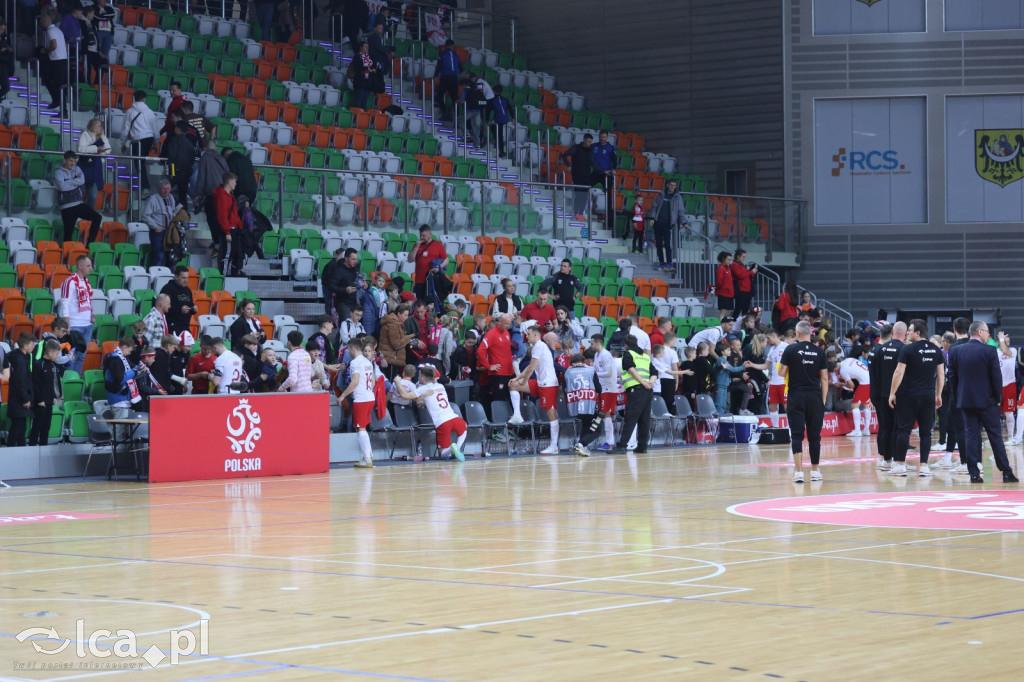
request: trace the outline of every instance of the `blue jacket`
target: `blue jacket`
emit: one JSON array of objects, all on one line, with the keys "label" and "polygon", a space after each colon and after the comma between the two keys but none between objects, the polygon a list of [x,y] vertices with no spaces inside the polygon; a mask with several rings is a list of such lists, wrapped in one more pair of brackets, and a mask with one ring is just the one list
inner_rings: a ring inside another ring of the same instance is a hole
[{"label": "blue jacket", "polygon": [[610,143],[602,144],[599,143],[592,145],[593,165],[602,171],[615,170],[618,166],[618,159],[615,146]]},{"label": "blue jacket", "polygon": [[107,355],[103,363],[105,388],[107,395],[108,404],[113,405],[119,403],[130,402],[130,393],[126,383],[136,375],[133,369],[126,369],[119,353],[115,352]]},{"label": "blue jacket", "polygon": [[445,48],[440,51],[438,59],[437,76],[458,76],[463,67],[459,56],[453,49]]},{"label": "blue jacket", "polygon": [[493,121],[498,124],[507,124],[510,120],[510,104],[507,98],[502,95],[497,95],[491,102],[493,114]]}]

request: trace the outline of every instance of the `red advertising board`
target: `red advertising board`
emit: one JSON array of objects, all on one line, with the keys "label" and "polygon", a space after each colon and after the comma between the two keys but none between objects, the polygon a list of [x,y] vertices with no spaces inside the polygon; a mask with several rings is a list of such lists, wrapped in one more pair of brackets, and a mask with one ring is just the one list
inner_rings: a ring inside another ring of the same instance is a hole
[{"label": "red advertising board", "polygon": [[[829,437],[845,435],[853,430],[852,414],[845,412],[836,413],[831,412],[826,414],[823,420],[822,437]],[[875,413],[872,409],[869,426],[869,433],[877,433],[877,418]],[[771,421],[769,417],[763,416],[759,418],[759,422],[762,427],[771,426]],[[779,415],[779,427],[788,428],[788,421],[785,415]]]},{"label": "red advertising board", "polygon": [[149,482],[165,482],[321,473],[329,470],[330,407],[327,393],[283,394],[242,394],[178,397],[152,397],[150,404],[150,437]]}]

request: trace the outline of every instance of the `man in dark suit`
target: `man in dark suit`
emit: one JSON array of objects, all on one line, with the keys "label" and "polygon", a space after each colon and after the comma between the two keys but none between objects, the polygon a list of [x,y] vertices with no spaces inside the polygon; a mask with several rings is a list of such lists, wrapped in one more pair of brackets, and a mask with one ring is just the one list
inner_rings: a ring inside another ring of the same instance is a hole
[{"label": "man in dark suit", "polygon": [[962,410],[964,423],[964,437],[960,450],[965,456],[972,483],[984,483],[981,467],[981,428],[985,428],[995,458],[997,467],[1002,473],[1004,482],[1013,483],[1018,481],[1008,461],[1001,434],[999,407],[1001,403],[1002,383],[996,348],[988,345],[989,331],[987,323],[976,321],[969,326],[969,341],[962,345],[951,347],[949,355],[951,392],[956,398],[956,404]]}]

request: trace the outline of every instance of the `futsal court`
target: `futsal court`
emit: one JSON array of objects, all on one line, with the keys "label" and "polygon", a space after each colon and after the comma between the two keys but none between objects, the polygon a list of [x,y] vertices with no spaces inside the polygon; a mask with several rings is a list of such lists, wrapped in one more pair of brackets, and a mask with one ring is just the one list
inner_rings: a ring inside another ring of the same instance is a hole
[{"label": "futsal court", "polygon": [[[526,457],[336,469],[324,475],[185,484],[87,483],[20,485],[0,494],[0,678],[16,680],[222,680],[226,679],[563,680],[1020,680],[1024,675],[1018,644],[1024,613],[1024,492],[992,480],[993,465],[986,456],[987,483],[971,486],[965,477],[895,478],[876,472],[872,439],[825,438],[822,483],[792,484],[787,446],[724,445],[653,450],[644,456]],[[135,633],[138,651],[164,655],[155,667],[142,658],[101,657],[118,643],[118,635],[95,634],[92,649],[82,640],[102,629]],[[196,650],[170,664],[172,630],[194,633]],[[1022,452],[1015,447],[1010,459],[1020,471]]]}]

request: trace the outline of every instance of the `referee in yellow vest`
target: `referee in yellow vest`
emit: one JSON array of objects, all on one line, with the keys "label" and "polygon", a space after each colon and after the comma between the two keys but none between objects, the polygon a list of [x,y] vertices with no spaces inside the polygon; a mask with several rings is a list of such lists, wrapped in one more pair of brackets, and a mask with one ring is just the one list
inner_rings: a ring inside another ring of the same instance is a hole
[{"label": "referee in yellow vest", "polygon": [[637,454],[646,454],[649,438],[651,406],[653,395],[653,384],[651,378],[651,357],[640,350],[635,336],[628,334],[625,338],[626,349],[622,357],[622,380],[626,398],[624,420],[619,440],[615,448],[609,451],[609,455],[626,453],[626,445],[634,429],[637,428]]}]

